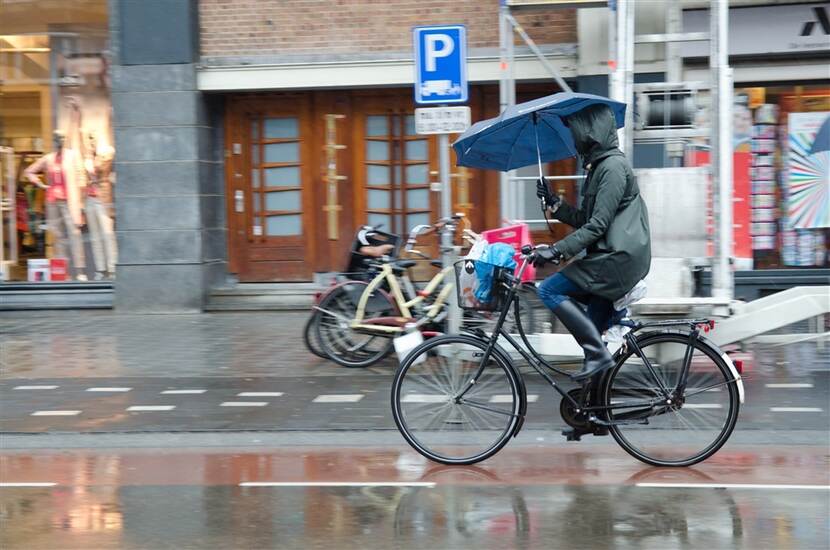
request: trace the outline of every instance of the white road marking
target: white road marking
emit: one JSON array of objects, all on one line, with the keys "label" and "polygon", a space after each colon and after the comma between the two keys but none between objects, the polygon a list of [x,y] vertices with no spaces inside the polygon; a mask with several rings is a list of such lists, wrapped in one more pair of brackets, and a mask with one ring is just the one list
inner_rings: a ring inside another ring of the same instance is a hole
[{"label": "white road marking", "polygon": [[266,402],[240,401],[225,401],[227,402],[222,402],[220,406],[225,407],[259,407],[268,405],[270,403]]},{"label": "white road marking", "polygon": [[91,392],[129,392],[133,388],[127,387],[92,387],[87,389],[84,391]]},{"label": "white road marking", "polygon": [[238,486],[245,487],[425,487],[430,488],[435,487],[436,482],[420,482],[416,481],[410,482],[329,482],[322,481],[282,482],[256,481],[250,481],[248,482],[240,482]]},{"label": "white road marking", "polygon": [[78,415],[83,411],[77,410],[45,410],[41,411],[36,411],[31,414],[31,416],[74,416]]},{"label": "white road marking", "polygon": [[773,389],[778,389],[801,388],[814,388],[813,384],[809,383],[766,383],[765,387]]},{"label": "white road marking", "polygon": [[720,409],[724,407],[720,404],[700,403],[684,403],[681,408],[694,409]]},{"label": "white road marking", "polygon": [[53,487],[58,484],[54,482],[0,482],[0,488],[26,487]]},{"label": "white road marking", "polygon": [[817,407],[771,407],[770,410],[772,412],[822,412],[822,409]]},{"label": "white road marking", "polygon": [[647,488],[714,488],[737,489],[786,489],[799,490],[803,489],[808,490],[830,490],[830,486],[824,485],[798,485],[776,484],[750,484],[708,483],[636,483],[636,486]]},{"label": "white road marking", "polygon": [[168,411],[172,410],[177,407],[173,405],[138,405],[136,406],[131,406],[126,409],[129,412],[139,412],[162,411]]},{"label": "white road marking", "polygon": [[319,395],[313,399],[313,403],[349,403],[358,402],[365,396],[361,394],[328,394],[326,395]]},{"label": "white road marking", "polygon": [[13,390],[49,390],[56,389],[60,386],[56,385],[21,385],[13,388]]},{"label": "white road marking", "polygon": [[206,393],[207,390],[203,389],[182,389],[180,390],[165,390],[160,392],[161,394],[174,395],[202,394]]},{"label": "white road marking", "polygon": [[401,402],[404,403],[438,403],[447,402],[451,398],[447,395],[425,394],[407,394],[402,397]]},{"label": "white road marking", "polygon": [[283,392],[242,392],[237,394],[238,397],[280,397],[284,395]]},{"label": "white road marking", "polygon": [[[491,403],[513,403],[513,396],[509,394],[498,394],[491,397],[489,401]],[[536,394],[527,394],[527,403],[533,403],[537,401],[539,396]]]}]

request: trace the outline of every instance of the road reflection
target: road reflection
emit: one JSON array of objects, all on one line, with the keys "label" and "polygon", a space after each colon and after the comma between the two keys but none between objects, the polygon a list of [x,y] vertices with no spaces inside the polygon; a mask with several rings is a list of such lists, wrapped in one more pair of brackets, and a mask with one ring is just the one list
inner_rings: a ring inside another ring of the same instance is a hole
[{"label": "road reflection", "polygon": [[[759,451],[755,462],[734,456],[723,464],[691,469],[667,469],[630,467],[608,471],[614,461],[601,450],[593,453],[522,449],[487,467],[449,467],[433,465],[406,451],[337,449],[328,451],[289,450],[260,453],[157,453],[146,452],[94,454],[12,455],[0,456],[0,480],[17,482],[53,479],[60,485],[50,488],[0,488],[0,548],[15,548],[306,548],[335,546],[339,548],[524,548],[555,547],[636,549],[659,548],[827,548],[827,491],[737,490],[671,487],[677,483],[756,482],[765,465],[784,468],[802,481],[812,475],[792,467],[795,463],[824,469],[818,450],[812,463],[802,450]],[[327,480],[345,483],[336,487],[240,487],[240,480]],[[435,486],[363,486],[369,481],[430,482]],[[826,478],[826,471],[813,472],[814,478]],[[668,485],[643,488],[638,483]]]}]

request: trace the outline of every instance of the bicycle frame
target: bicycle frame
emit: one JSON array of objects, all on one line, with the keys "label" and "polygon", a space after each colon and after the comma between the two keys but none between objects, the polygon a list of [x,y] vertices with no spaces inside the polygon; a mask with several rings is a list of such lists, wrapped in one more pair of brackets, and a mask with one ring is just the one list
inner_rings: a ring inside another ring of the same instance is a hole
[{"label": "bicycle frame", "polygon": [[[455,398],[456,403],[464,402],[463,397],[474,385],[482,373],[491,355],[497,352],[499,338],[504,338],[538,374],[542,376],[577,412],[593,413],[619,409],[649,409],[670,406],[677,396],[682,396],[685,389],[695,344],[700,337],[700,326],[705,325],[711,326],[711,321],[707,319],[688,319],[647,322],[632,322],[628,325],[632,330],[624,336],[624,344],[615,354],[615,359],[630,349],[642,360],[648,371],[659,387],[661,395],[652,399],[607,406],[586,406],[585,400],[588,395],[589,379],[583,382],[579,402],[566,392],[546,370],[568,377],[569,373],[550,364],[536,352],[526,335],[522,326],[516,294],[522,277],[530,258],[526,255],[516,276],[503,274],[507,281],[499,281],[508,286],[508,293],[498,319],[492,333],[478,369],[461,392]],[[641,329],[648,327],[669,327],[672,326],[690,326],[689,343],[684,354],[682,367],[677,386],[671,389],[664,386],[648,358],[642,351],[634,334]],[[514,307],[516,322],[520,338],[524,347],[503,328],[504,323],[510,307]],[[590,414],[590,420],[598,424],[610,424]],[[741,382],[738,374],[734,379],[724,383]],[[711,388],[704,388],[699,391],[705,391]],[[717,352],[717,347],[710,344]]]},{"label": "bicycle frame", "polygon": [[380,272],[369,284],[362,294],[357,307],[355,317],[350,324],[351,328],[356,329],[391,334],[389,335],[404,333],[404,326],[391,326],[375,324],[365,322],[365,307],[374,292],[384,281],[388,283],[391,295],[403,318],[410,319],[419,324],[430,321],[436,317],[454,288],[454,283],[445,284],[424,317],[417,320],[412,316],[411,309],[423,302],[427,297],[432,295],[453,269],[452,265],[444,268],[432,278],[424,289],[416,294],[413,298],[407,301],[403,294],[398,278],[395,274],[393,264],[383,264]]}]

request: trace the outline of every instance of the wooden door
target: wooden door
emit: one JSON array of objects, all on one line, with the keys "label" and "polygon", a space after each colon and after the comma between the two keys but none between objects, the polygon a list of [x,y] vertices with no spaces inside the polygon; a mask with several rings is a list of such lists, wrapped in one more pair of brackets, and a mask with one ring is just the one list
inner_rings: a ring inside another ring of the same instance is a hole
[{"label": "wooden door", "polygon": [[278,98],[248,99],[237,100],[230,110],[229,123],[230,159],[227,163],[230,269],[238,274],[240,281],[288,281],[311,280],[313,271],[312,262],[316,247],[315,239],[306,237],[313,234],[315,205],[313,180],[309,97],[283,96]]}]

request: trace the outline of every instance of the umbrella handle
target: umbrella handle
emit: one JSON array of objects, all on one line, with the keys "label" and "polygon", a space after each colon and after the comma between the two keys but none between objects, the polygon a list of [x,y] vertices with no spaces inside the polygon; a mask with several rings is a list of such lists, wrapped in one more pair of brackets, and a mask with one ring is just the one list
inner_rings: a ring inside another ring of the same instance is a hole
[{"label": "umbrella handle", "polygon": [[[537,160],[540,180],[544,181],[541,159],[541,155],[540,151],[538,131],[537,118],[537,114],[535,111],[532,116],[534,129],[537,154]],[[542,211],[545,212],[547,208],[546,200],[543,197],[541,200]]]}]

